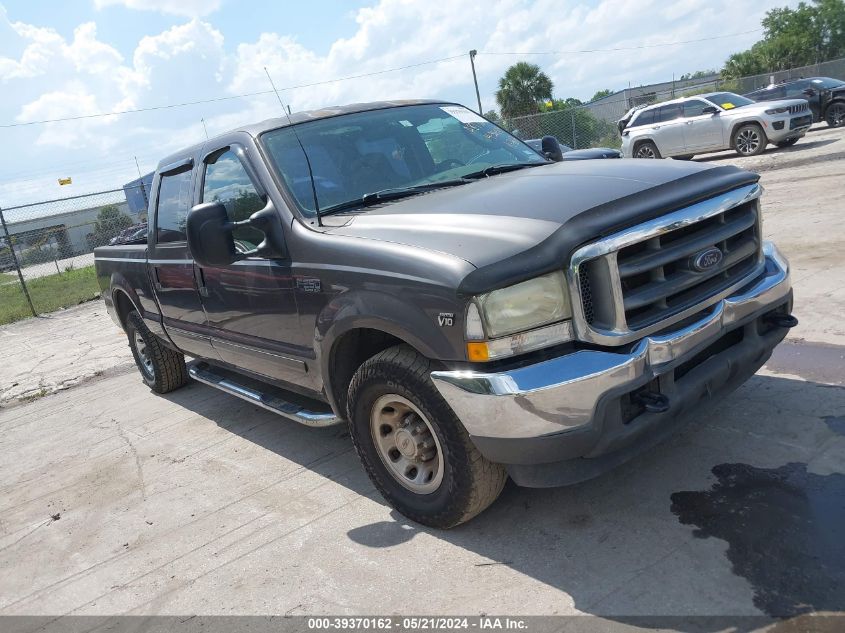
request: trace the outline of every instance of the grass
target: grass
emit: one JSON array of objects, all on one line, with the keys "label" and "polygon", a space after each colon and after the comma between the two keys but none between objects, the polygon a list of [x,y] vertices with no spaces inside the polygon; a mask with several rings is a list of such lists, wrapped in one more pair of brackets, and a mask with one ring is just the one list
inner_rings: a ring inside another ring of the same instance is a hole
[{"label": "grass", "polygon": [[[95,298],[99,292],[94,265],[26,281],[27,287],[37,312],[41,314],[55,311],[61,308],[73,306]],[[0,288],[0,325],[31,317],[31,312],[22,289],[18,283],[1,283]],[[0,281],[7,282],[5,276]]]}]

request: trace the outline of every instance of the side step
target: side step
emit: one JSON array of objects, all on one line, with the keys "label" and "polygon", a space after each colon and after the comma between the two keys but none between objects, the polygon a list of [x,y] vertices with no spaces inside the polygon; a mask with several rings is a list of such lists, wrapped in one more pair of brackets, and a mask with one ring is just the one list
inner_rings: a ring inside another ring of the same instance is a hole
[{"label": "side step", "polygon": [[[216,372],[214,368],[205,363],[198,362],[189,364],[188,373],[195,380],[252,403],[263,408],[309,427],[324,427],[338,424],[342,422],[333,412],[322,412],[309,410],[302,406],[286,400],[279,396],[240,384],[231,377],[222,375]],[[268,391],[275,388],[268,385]]]}]

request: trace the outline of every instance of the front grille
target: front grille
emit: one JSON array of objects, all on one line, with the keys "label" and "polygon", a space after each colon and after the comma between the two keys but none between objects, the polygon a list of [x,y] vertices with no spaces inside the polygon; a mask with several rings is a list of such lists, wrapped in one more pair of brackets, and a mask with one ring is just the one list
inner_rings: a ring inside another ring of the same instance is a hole
[{"label": "front grille", "polygon": [[804,104],[792,105],[788,106],[789,114],[796,114],[808,111],[809,107],[807,103],[802,103]]},{"label": "front grille", "polygon": [[790,123],[790,130],[795,129],[801,127],[808,126],[812,124],[812,118],[811,114],[806,116],[791,118]]},{"label": "front grille", "polygon": [[[636,226],[579,249],[573,257],[572,271],[577,277],[577,294],[588,340],[622,343],[642,335],[677,326],[679,321],[704,309],[726,294],[741,286],[762,270],[762,243],[759,220],[758,186],[752,185],[672,213],[645,224]],[[591,332],[600,338],[588,336]]]},{"label": "front grille", "polygon": [[[756,266],[760,245],[757,233],[757,215],[755,203],[746,204],[696,223],[621,249],[616,256],[622,291],[625,321],[629,329],[638,329],[650,325],[697,304],[748,274]],[[701,273],[693,268],[691,260],[696,254],[714,246],[722,252],[722,262]]]}]

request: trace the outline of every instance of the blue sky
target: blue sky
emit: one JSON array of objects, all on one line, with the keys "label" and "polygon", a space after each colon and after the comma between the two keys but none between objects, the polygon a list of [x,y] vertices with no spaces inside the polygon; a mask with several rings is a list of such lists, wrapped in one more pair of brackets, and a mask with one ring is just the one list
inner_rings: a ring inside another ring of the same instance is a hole
[{"label": "blue sky", "polygon": [[[280,88],[382,70],[479,50],[477,62],[483,107],[493,107],[496,82],[506,68],[522,57],[497,53],[604,48],[671,42],[722,35],[755,28],[766,9],[796,2],[784,0],[737,2],[730,0],[583,0],[377,0],[350,2],[331,0],[257,2],[250,0],[93,0],[44,1],[0,0],[0,125],[139,108],[266,90],[265,64]],[[0,207],[116,187],[137,176],[135,156],[146,172],[165,154],[205,138],[200,118],[205,120],[210,134],[278,114],[278,104],[273,97],[256,97],[168,110],[59,123],[0,128],[3,146],[14,150],[0,154]],[[661,81],[694,70],[719,67],[729,53],[748,47],[760,34],[749,34],[715,41],[639,51],[529,56],[554,80],[556,96],[587,99],[598,89]],[[475,97],[468,60],[464,58],[361,79],[283,92],[283,99],[296,110],[347,102],[416,97],[442,98],[474,105]],[[75,184],[59,189],[56,179],[72,176]]]}]

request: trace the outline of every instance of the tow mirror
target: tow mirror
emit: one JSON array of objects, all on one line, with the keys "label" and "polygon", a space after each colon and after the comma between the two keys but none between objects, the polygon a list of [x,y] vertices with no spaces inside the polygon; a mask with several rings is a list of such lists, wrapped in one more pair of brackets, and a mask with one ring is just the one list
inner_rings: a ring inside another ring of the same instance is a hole
[{"label": "tow mirror", "polygon": [[233,225],[229,220],[226,208],[221,202],[209,202],[194,206],[188,214],[186,231],[189,249],[194,259],[199,265],[207,267],[216,267],[228,265],[239,259],[232,234]]},{"label": "tow mirror", "polygon": [[[284,258],[286,254],[283,230],[280,217],[270,201],[244,221],[230,222],[225,205],[220,201],[199,204],[193,207],[187,217],[187,238],[189,249],[195,261],[201,266],[212,267],[225,266],[250,256],[271,259]],[[248,226],[264,233],[264,238],[253,251],[239,253],[236,249],[233,232],[238,226]]]},{"label": "tow mirror", "polygon": [[702,113],[705,114],[717,114],[721,111],[715,106],[707,106],[702,109]]},{"label": "tow mirror", "polygon": [[542,152],[545,157],[553,161],[558,162],[563,161],[563,152],[559,142],[554,136],[547,135],[542,138],[541,145]]}]

